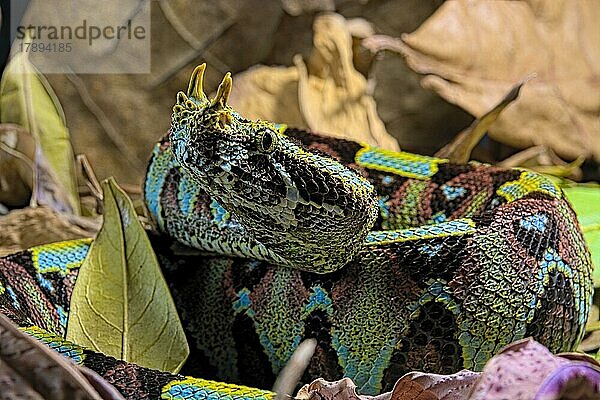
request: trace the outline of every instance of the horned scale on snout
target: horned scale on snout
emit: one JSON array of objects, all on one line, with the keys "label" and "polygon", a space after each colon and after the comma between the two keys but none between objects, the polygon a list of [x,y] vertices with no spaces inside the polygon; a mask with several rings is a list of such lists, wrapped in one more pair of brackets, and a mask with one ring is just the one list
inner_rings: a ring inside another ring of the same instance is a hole
[{"label": "horned scale on snout", "polygon": [[226,210],[243,225],[249,234],[266,247],[279,263],[299,268],[327,272],[345,265],[359,250],[377,215],[377,201],[374,188],[366,179],[330,158],[308,151],[281,133],[273,123],[261,121],[248,121],[226,104],[232,85],[230,74],[225,75],[213,100],[209,101],[202,88],[205,64],[195,69],[191,77],[187,93],[179,92],[173,111],[170,135],[175,157],[186,172]]}]

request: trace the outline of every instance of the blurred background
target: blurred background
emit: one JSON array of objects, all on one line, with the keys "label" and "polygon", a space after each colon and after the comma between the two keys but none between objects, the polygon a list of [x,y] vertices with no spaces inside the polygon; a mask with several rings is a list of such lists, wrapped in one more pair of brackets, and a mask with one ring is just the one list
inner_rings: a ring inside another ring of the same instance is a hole
[{"label": "blurred background", "polygon": [[[544,145],[548,147],[524,156],[535,164],[562,164],[558,157],[568,162],[584,156],[584,169],[569,173],[576,178],[596,179],[598,173],[596,161],[600,155],[598,79],[599,34],[595,18],[598,7],[587,1],[444,2],[435,0],[343,0],[250,0],[200,1],[151,1],[151,74],[50,74],[46,76],[62,106],[75,154],[85,153],[99,178],[114,175],[121,184],[139,185],[153,144],[167,131],[176,91],[185,89],[190,72],[198,63],[207,62],[206,92],[212,92],[228,70],[234,74],[232,105],[249,118],[264,118],[375,143],[390,148],[432,155],[475,119],[495,106],[515,83],[533,72],[538,77],[526,84],[519,100],[507,109],[473,153],[471,158],[496,163],[524,148]],[[82,16],[91,11],[105,22],[119,21],[128,10],[100,7],[95,2],[77,1]],[[62,10],[56,8],[52,1],[30,0],[26,11],[60,21]]]}]

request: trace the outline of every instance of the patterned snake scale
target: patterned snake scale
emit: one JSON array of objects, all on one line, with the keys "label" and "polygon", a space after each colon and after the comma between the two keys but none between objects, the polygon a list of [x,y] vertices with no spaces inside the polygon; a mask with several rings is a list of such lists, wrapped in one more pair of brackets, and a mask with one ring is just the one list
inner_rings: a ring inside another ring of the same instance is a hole
[{"label": "patterned snake scale", "polygon": [[[267,388],[304,338],[316,338],[318,346],[302,380],[352,378],[362,394],[376,394],[389,389],[400,376],[413,369],[446,374],[465,368],[480,370],[492,355],[510,342],[531,336],[555,352],[574,350],[582,338],[592,296],[591,261],[575,216],[559,188],[546,177],[524,169],[505,169],[473,162],[462,166],[444,160],[401,152],[392,152],[345,140],[331,138],[263,121],[247,121],[226,104],[232,81],[227,74],[212,102],[202,92],[203,65],[194,70],[187,93],[180,92],[173,110],[171,132],[155,146],[143,189],[148,209],[162,235],[150,234],[176,303],[192,350],[181,376],[155,371],[96,353],[63,340],[69,309],[69,301],[79,268],[89,248],[90,238],[35,247],[0,259],[0,310],[32,335],[68,357],[95,370],[129,399],[271,399],[274,393],[247,386]],[[178,254],[170,239],[201,250],[201,254]],[[183,375],[203,376],[208,381]]]}]

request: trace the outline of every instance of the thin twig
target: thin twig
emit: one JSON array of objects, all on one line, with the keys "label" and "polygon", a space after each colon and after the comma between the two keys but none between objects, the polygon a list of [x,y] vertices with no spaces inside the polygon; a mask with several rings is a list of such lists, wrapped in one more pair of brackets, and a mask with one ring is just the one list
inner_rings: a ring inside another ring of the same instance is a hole
[{"label": "thin twig", "polygon": [[185,28],[186,24],[181,21],[171,6],[168,1],[160,0],[159,5],[165,17],[172,27],[193,51],[171,68],[164,72],[155,79],[150,82],[149,86],[152,88],[162,84],[195,59],[202,54],[205,59],[214,67],[218,70],[223,73],[229,70],[229,66],[208,51],[206,49],[236,23],[236,19],[233,15],[233,10],[226,10],[228,16],[218,28],[203,40],[198,40],[195,35]]},{"label": "thin twig", "polygon": [[547,151],[547,146],[543,145],[540,145],[528,148],[509,157],[497,163],[498,166],[503,167],[511,168],[523,165],[527,161],[532,159],[542,154]]},{"label": "thin twig", "polygon": [[99,182],[94,171],[85,154],[80,154],[76,156],[76,161],[81,168],[82,174],[86,180],[86,186],[89,188],[92,195],[97,201],[101,201],[103,199],[102,190]]},{"label": "thin twig", "polygon": [[472,151],[481,140],[488,130],[501,114],[503,110],[516,100],[524,84],[536,77],[536,73],[531,73],[512,87],[499,103],[490,110],[478,118],[474,120],[472,124],[453,138],[451,142],[446,145],[435,154],[436,157],[447,158],[451,161],[457,163],[465,163],[469,161]]},{"label": "thin twig", "polygon": [[4,151],[10,155],[15,157],[25,162],[29,168],[30,167],[34,172],[34,164],[32,160],[27,157],[27,155],[26,155],[21,152],[17,150],[12,148],[6,144],[4,142],[0,141],[0,149]]},{"label": "thin twig", "polygon": [[143,167],[145,163],[141,161],[135,153],[131,151],[103,111],[93,99],[89,93],[84,83],[79,76],[74,73],[69,73],[65,75],[69,81],[73,84],[83,102],[90,112],[94,115],[101,126],[105,134],[116,148],[119,151],[125,156],[125,161],[133,168],[137,170]]},{"label": "thin twig", "polygon": [[[222,24],[204,40],[198,40],[195,35],[186,28],[186,24],[180,20],[176,12],[171,7],[169,1],[161,0],[159,2],[159,6],[166,18],[173,28],[186,43],[192,48],[196,50],[203,50],[209,45],[217,39],[236,22],[236,18],[230,15],[234,13],[231,9],[226,11],[228,18],[224,20]],[[224,5],[224,2],[219,4]]]},{"label": "thin twig", "polygon": [[298,347],[294,352],[286,365],[279,374],[273,386],[273,390],[277,395],[276,400],[286,400],[293,397],[292,394],[295,388],[308,366],[316,348],[317,343],[315,339],[307,339],[300,343]]},{"label": "thin twig", "polygon": [[[138,0],[138,2],[129,15],[124,16],[122,21],[120,25],[123,26],[127,24],[127,21],[131,21],[143,10],[145,3],[150,3],[150,0]],[[125,38],[121,38],[119,34],[112,42],[112,46],[108,47],[106,52],[102,55],[107,56],[113,54],[117,49],[119,45]],[[151,7],[151,4],[148,4],[148,7]],[[152,11],[148,10],[149,14]]]}]

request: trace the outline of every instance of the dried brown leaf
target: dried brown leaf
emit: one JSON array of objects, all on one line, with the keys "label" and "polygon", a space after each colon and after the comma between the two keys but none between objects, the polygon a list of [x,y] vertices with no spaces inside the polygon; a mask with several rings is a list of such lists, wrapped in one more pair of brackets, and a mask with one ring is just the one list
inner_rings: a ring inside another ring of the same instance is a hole
[{"label": "dried brown leaf", "polygon": [[[528,338],[513,343],[504,348],[486,364],[468,399],[473,400],[491,400],[512,399],[516,400],[543,399],[571,399],[576,398],[587,399],[598,398],[589,396],[594,392],[598,395],[600,388],[600,368],[593,358],[583,355],[574,356],[574,354],[554,355],[545,347],[532,339]],[[578,382],[578,386],[573,386],[573,382]]]},{"label": "dried brown leaf", "polygon": [[572,159],[582,155],[600,160],[600,83],[598,66],[600,62],[600,30],[596,27],[600,16],[600,8],[594,0],[540,2],[535,0],[511,1],[477,1],[447,1],[413,33],[402,36],[402,41],[391,46],[403,53],[410,67],[423,75],[422,85],[434,90],[447,101],[458,105],[477,117],[483,115],[509,88],[511,83],[534,71],[538,77],[524,88],[520,97],[498,120],[490,130],[490,137],[517,147],[526,147],[543,144],[548,145],[561,156]]},{"label": "dried brown leaf", "polygon": [[577,399],[597,399],[600,392],[600,364],[591,357],[584,354],[574,353],[566,353],[554,355],[542,345],[530,338],[515,342],[507,346],[487,362],[481,373],[465,370],[449,375],[440,375],[421,372],[411,372],[406,374],[397,381],[392,391],[373,396],[357,395],[356,386],[348,377],[334,382],[318,379],[301,388],[295,398],[302,400],[486,400]]},{"label": "dried brown leaf", "polygon": [[333,382],[329,382],[322,379],[318,379],[300,389],[297,398],[303,399],[336,400],[368,400],[372,399],[383,400],[457,400],[466,399],[477,380],[480,374],[466,370],[450,375],[442,375],[419,372],[411,372],[406,374],[397,381],[392,391],[384,393],[375,397],[356,394],[356,385],[348,378]]},{"label": "dried brown leaf", "polygon": [[335,14],[324,14],[314,20],[314,47],[310,57],[306,63],[299,55],[294,58],[295,67],[255,67],[236,77],[229,103],[247,118],[259,118],[285,123],[291,126],[308,128],[314,131],[327,133],[337,137],[348,138],[393,150],[400,150],[397,141],[388,134],[382,121],[377,114],[375,101],[368,93],[367,81],[353,66],[352,41],[347,22],[342,16]]},{"label": "dried brown leaf", "polygon": [[297,399],[306,400],[312,399],[329,400],[366,400],[369,396],[359,396],[356,391],[356,386],[352,380],[348,378],[344,378],[338,381],[330,382],[320,378],[307,385],[304,385],[299,391],[296,397]]},{"label": "dried brown leaf", "polygon": [[294,127],[306,128],[307,125],[300,111],[298,101],[298,70],[294,67],[277,67],[255,66],[233,77],[233,87],[228,102],[235,109],[247,118],[254,119],[264,119],[281,122]]},{"label": "dried brown leaf", "polygon": [[452,141],[437,152],[435,156],[442,158],[446,158],[455,163],[467,163],[470,159],[471,153],[474,148],[481,140],[485,134],[507,106],[516,100],[522,87],[530,78],[526,78],[511,88],[510,90],[499,103],[483,115],[475,120],[469,127],[458,134]]},{"label": "dried brown leaf", "polygon": [[[0,382],[2,382],[2,395],[6,395],[6,391],[11,391],[14,399],[35,399],[58,400],[62,399],[101,400],[123,400],[123,398],[117,391],[95,374],[86,373],[95,380],[93,384],[82,374],[78,366],[72,363],[66,358],[20,330],[5,316],[0,313]],[[103,395],[99,394],[93,386],[101,387]]]},{"label": "dried brown leaf", "polygon": [[451,375],[442,375],[419,372],[413,372],[406,374],[397,381],[391,393],[389,400],[457,400],[466,399],[473,386],[481,374],[467,370],[463,370]]},{"label": "dried brown leaf", "polygon": [[45,207],[37,207],[14,210],[4,216],[0,216],[0,245],[0,256],[5,255],[37,245],[59,241],[81,238],[92,237],[100,227],[98,221],[92,218],[65,216]]}]

